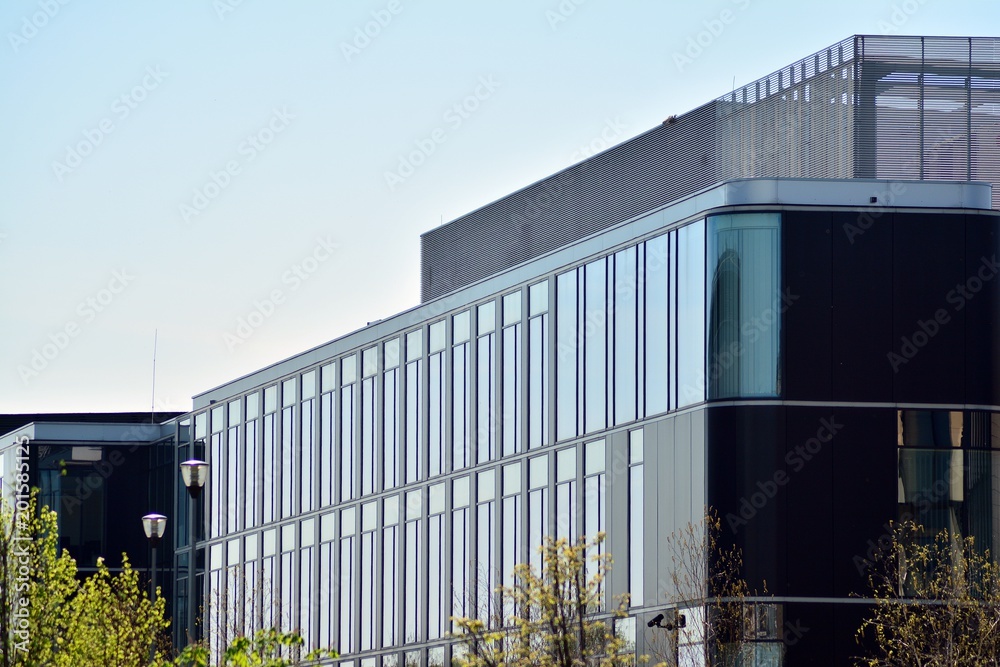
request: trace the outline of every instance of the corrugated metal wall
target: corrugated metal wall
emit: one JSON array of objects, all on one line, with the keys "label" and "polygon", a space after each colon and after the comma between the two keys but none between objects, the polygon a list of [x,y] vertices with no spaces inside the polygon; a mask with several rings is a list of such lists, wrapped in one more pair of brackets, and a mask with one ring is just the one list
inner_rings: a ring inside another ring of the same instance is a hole
[{"label": "corrugated metal wall", "polygon": [[745,177],[887,178],[991,181],[994,185],[993,206],[1000,210],[1000,38],[856,36],[829,47],[633,139],[423,235],[422,242],[422,297],[425,302],[726,179]]}]

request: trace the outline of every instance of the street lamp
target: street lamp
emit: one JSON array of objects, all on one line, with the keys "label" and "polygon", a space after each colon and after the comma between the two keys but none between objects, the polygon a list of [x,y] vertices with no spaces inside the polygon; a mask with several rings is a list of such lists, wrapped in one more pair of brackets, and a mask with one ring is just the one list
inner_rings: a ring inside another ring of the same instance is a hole
[{"label": "street lamp", "polygon": [[195,592],[195,577],[196,573],[195,562],[195,501],[199,497],[206,480],[208,473],[209,464],[199,459],[192,459],[180,463],[182,478],[190,496],[188,523],[189,527],[188,586],[187,623],[188,641],[193,642],[195,638],[194,628],[195,622],[194,604]]},{"label": "street lamp", "polygon": [[142,517],[143,528],[148,539],[152,550],[152,556],[150,594],[151,601],[155,603],[156,579],[156,549],[165,531],[167,517],[157,513],[151,513]]}]

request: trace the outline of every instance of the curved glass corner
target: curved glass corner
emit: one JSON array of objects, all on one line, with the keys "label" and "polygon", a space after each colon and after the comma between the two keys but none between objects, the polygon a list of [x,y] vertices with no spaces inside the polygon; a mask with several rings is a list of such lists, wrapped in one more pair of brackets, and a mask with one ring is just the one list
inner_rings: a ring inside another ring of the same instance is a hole
[{"label": "curved glass corner", "polygon": [[707,217],[706,279],[708,283],[707,344],[708,399],[759,397],[777,397],[780,393],[780,338],[782,303],[780,288],[780,213],[743,213]]}]

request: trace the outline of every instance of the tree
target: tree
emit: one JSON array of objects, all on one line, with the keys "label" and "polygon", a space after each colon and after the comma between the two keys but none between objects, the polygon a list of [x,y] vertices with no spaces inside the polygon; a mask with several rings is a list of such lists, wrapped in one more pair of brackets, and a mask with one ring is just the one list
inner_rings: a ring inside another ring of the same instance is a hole
[{"label": "tree", "polygon": [[[588,556],[588,552],[598,552],[605,535],[601,533],[589,543],[583,538],[574,544],[564,539],[546,539],[540,550],[542,557],[542,572],[536,572],[528,563],[514,566],[514,585],[496,589],[500,602],[494,606],[495,612],[483,618],[452,618],[466,644],[466,652],[455,660],[464,667],[575,667],[579,666],[618,667],[633,664],[634,656],[625,653],[626,641],[615,635],[606,618],[599,618],[604,602],[604,582],[611,565],[611,556],[598,553]],[[609,615],[613,618],[625,617],[627,598]]]},{"label": "tree", "polygon": [[891,544],[876,552],[869,563],[868,582],[874,607],[857,632],[856,638],[861,645],[873,649],[872,654],[859,662],[870,667],[941,667],[953,665],[1000,666],[1000,570],[988,549],[980,549],[972,536],[965,537],[943,530],[933,535],[912,520],[893,525]]},{"label": "tree", "polygon": [[149,664],[151,647],[160,655],[169,642],[165,635],[169,622],[165,617],[165,599],[158,593],[154,604],[139,585],[138,573],[132,568],[127,555],[123,554],[122,571],[113,577],[101,557],[97,560],[98,571],[85,580],[70,603],[69,622],[66,636],[53,664],[57,667],[76,667],[80,665],[114,665],[118,667],[145,667]]},{"label": "tree", "polygon": [[[304,640],[298,633],[280,631],[276,627],[257,631],[252,637],[238,636],[230,643],[223,653],[218,667],[294,667],[301,664],[298,659],[286,657],[289,652],[295,652],[303,646]],[[192,644],[187,646],[173,662],[160,662],[157,667],[211,667],[209,649],[203,644]],[[307,654],[304,659],[308,662],[323,659],[335,659],[339,657],[338,653],[331,649],[317,649]]]},{"label": "tree", "polygon": [[[709,667],[735,667],[757,664],[758,659],[773,659],[784,650],[777,635],[778,610],[775,605],[753,600],[757,593],[751,589],[743,575],[742,549],[735,545],[725,546],[721,540],[721,521],[717,513],[709,507],[703,520],[673,532],[667,539],[667,548],[672,564],[670,578],[672,589],[666,593],[676,617],[669,619],[669,632],[655,635],[652,652],[667,665],[691,662]],[[773,632],[773,641],[757,641],[762,628],[765,633]],[[678,628],[683,617],[683,634]],[[765,581],[763,595],[767,594]]]},{"label": "tree", "polygon": [[5,498],[0,506],[0,667],[30,667],[52,665],[62,645],[69,623],[69,602],[77,591],[76,564],[67,551],[59,549],[59,538],[56,513],[45,507],[37,509],[37,489],[28,492],[25,486],[25,496],[18,496],[12,504]]}]

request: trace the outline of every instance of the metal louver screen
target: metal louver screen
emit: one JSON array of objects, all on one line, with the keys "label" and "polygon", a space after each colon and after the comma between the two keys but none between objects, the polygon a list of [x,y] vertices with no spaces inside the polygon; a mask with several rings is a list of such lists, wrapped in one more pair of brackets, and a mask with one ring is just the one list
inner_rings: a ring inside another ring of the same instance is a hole
[{"label": "metal louver screen", "polygon": [[431,300],[721,181],[749,177],[876,178],[989,181],[994,184],[993,207],[1000,210],[1000,38],[856,36],[829,47],[626,142],[421,236],[423,301]]}]

